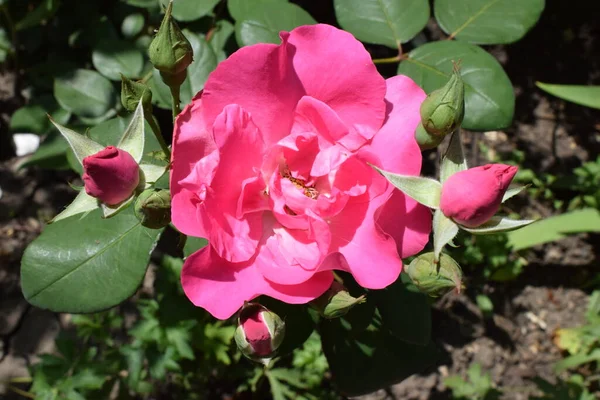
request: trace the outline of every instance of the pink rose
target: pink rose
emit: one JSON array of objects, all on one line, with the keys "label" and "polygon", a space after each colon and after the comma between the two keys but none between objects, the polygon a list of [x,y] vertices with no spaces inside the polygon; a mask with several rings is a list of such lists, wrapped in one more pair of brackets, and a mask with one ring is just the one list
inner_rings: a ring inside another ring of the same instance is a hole
[{"label": "pink rose", "polygon": [[120,203],[130,197],[139,183],[139,166],[132,156],[127,152],[112,146],[109,146],[93,155],[83,158],[83,167],[84,171],[83,178],[85,189],[87,194],[98,199],[102,202],[109,205],[115,205]]},{"label": "pink rose", "polygon": [[195,305],[205,308],[217,318],[226,319],[248,300],[264,294],[291,304],[309,302],[330,288],[333,269],[350,272],[364,288],[381,289],[395,281],[402,269],[401,258],[420,252],[427,242],[431,227],[431,212],[398,191],[373,169],[368,163],[392,172],[413,175],[420,174],[421,155],[413,133],[420,120],[419,107],[426,95],[413,81],[403,75],[384,80],[378,73],[363,45],[348,33],[327,25],[311,25],[280,33],[282,45],[260,44],[242,48],[220,64],[210,76],[202,93],[198,94],[177,118],[174,133],[171,181],[173,223],[183,234],[208,238],[211,244],[187,258],[182,273],[182,283],[185,293]]},{"label": "pink rose", "polygon": [[485,223],[497,212],[503,197],[518,169],[517,167],[500,164],[488,164],[483,166],[472,168],[456,173],[448,178],[443,184],[440,205],[440,209],[445,216],[452,219],[458,224],[473,228]]}]

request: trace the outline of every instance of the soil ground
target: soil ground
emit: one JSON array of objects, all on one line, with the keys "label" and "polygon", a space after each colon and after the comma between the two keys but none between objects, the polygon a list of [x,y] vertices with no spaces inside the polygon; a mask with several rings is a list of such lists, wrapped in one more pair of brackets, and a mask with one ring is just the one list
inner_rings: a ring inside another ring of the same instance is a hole
[{"label": "soil ground", "polygon": [[[556,328],[572,327],[582,323],[588,294],[581,286],[599,273],[597,262],[600,246],[598,235],[580,235],[536,248],[526,255],[529,265],[517,280],[507,283],[488,283],[478,290],[487,294],[494,302],[494,316],[485,319],[474,302],[474,290],[448,295],[437,302],[433,313],[434,339],[445,354],[434,367],[388,389],[363,397],[367,399],[447,399],[452,397],[443,384],[443,377],[454,374],[465,375],[470,364],[475,361],[491,374],[494,384],[503,389],[505,399],[528,399],[536,390],[532,378],[539,377],[552,381],[557,379],[551,367],[563,356],[552,341]],[[543,93],[534,86],[535,81],[578,84],[600,84],[600,26],[596,20],[598,10],[595,2],[584,0],[549,0],[540,22],[521,42],[507,46],[496,46],[489,49],[503,64],[515,87],[517,105],[513,127],[502,132],[466,133],[471,165],[486,163],[486,154],[479,152],[481,142],[497,153],[508,154],[516,148],[525,153],[524,166],[538,172],[569,175],[573,168],[598,157],[600,146],[600,112],[565,103]],[[27,376],[27,365],[35,361],[38,354],[52,350],[53,340],[61,326],[61,316],[29,306],[22,297],[19,285],[19,263],[26,245],[38,235],[46,221],[70,201],[72,194],[66,182],[75,179],[72,173],[18,168],[21,159],[13,158],[0,163],[0,359],[0,398],[7,397],[5,383],[9,378]],[[8,116],[21,101],[13,91],[14,73],[0,70],[0,137],[6,137]],[[556,212],[547,201],[530,198],[518,211],[524,216],[549,216]],[[428,35],[434,37],[440,35],[439,29],[432,23]],[[326,21],[330,12],[313,13],[320,21]],[[436,159],[437,153],[426,154],[429,161]],[[3,141],[1,154],[7,154],[7,145]],[[432,161],[425,169],[432,170]],[[374,53],[384,50],[373,48]]]}]

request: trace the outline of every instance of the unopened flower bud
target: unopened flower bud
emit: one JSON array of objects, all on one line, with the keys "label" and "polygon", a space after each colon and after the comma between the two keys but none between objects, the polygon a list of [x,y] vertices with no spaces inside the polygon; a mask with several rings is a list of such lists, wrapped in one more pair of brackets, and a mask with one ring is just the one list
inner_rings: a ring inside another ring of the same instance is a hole
[{"label": "unopened flower bud", "polygon": [[152,110],[152,93],[149,87],[145,84],[140,82],[136,82],[125,77],[126,76],[121,75],[122,82],[121,89],[121,102],[124,108],[129,111],[135,111],[141,98],[145,113],[150,114]]},{"label": "unopened flower bud", "polygon": [[98,199],[102,202],[108,205],[115,205],[120,203],[127,199],[132,195],[139,183],[139,165],[129,153],[125,151],[112,146],[109,146],[97,153],[83,159],[83,178],[85,190],[87,194]]},{"label": "unopened flower bud", "polygon": [[430,93],[421,105],[420,112],[423,126],[426,132],[431,135],[444,137],[457,129],[462,122],[464,115],[464,85],[458,69],[455,65],[453,73],[448,82],[441,88]]},{"label": "unopened flower bud", "polygon": [[142,225],[148,228],[155,229],[159,229],[168,225],[171,220],[171,198],[169,190],[159,189],[147,189],[140,194],[136,200],[134,210],[136,217],[140,220]]},{"label": "unopened flower bud", "polygon": [[438,146],[443,140],[445,136],[432,135],[425,130],[422,123],[419,123],[415,131],[415,138],[419,146],[421,151],[432,149]]},{"label": "unopened flower bud", "polygon": [[320,314],[322,316],[327,319],[332,319],[341,317],[348,313],[355,305],[363,303],[366,301],[363,295],[356,298],[350,295],[347,289],[340,283],[334,280],[331,287],[322,295],[310,303],[312,307],[316,309]]},{"label": "unopened flower bud", "polygon": [[285,324],[278,315],[270,311],[265,307],[256,303],[247,303],[240,312],[238,319],[238,325],[236,329],[234,337],[237,345],[241,352],[249,358],[258,360],[271,358],[283,341],[285,333]]},{"label": "unopened flower bud", "polygon": [[460,267],[453,258],[444,253],[441,254],[438,263],[435,262],[435,256],[433,252],[429,252],[420,255],[411,262],[405,270],[417,288],[421,291],[433,297],[439,297],[455,289],[459,292],[462,285],[462,271]]},{"label": "unopened flower bud", "polygon": [[177,24],[171,16],[173,4],[173,1],[169,1],[165,14],[158,31],[151,43],[149,49],[149,56],[150,60],[156,69],[167,75],[177,75],[185,71],[193,60],[193,50],[190,43],[180,29]]},{"label": "unopened flower bud", "polygon": [[468,169],[452,175],[443,183],[440,202],[440,209],[445,216],[466,227],[474,228],[488,221],[498,210],[503,197],[518,169],[517,167],[503,164],[488,164],[483,166]]}]

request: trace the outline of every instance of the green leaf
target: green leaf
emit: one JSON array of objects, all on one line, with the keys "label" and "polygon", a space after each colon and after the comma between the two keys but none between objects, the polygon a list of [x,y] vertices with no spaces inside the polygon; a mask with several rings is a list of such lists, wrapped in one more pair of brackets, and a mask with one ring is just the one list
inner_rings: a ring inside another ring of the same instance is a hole
[{"label": "green leaf", "polygon": [[139,165],[143,173],[144,179],[146,184],[145,188],[149,188],[151,184],[156,182],[159,178],[163,176],[167,169],[167,165],[159,165],[143,163]]},{"label": "green leaf", "polygon": [[600,212],[595,209],[588,208],[574,211],[544,219],[534,224],[514,232],[508,233],[508,241],[514,250],[521,250],[541,244],[561,239],[565,237],[569,234],[584,232],[600,232]]},{"label": "green leaf", "polygon": [[462,63],[460,73],[465,85],[465,116],[462,126],[466,129],[481,131],[495,130],[505,128],[511,124],[513,118],[515,103],[515,98],[512,85],[508,77],[496,59],[480,47],[461,42],[451,41],[439,41],[428,43],[413,50],[409,54],[409,58],[401,62],[398,69],[398,74],[408,75],[428,93],[444,85],[451,76],[453,69],[453,61]]},{"label": "green leaf", "polygon": [[489,297],[486,295],[480,294],[476,296],[476,301],[477,305],[485,317],[488,318],[492,316],[493,314],[493,310],[494,308],[493,303]]},{"label": "green leaf", "polygon": [[144,57],[142,52],[132,43],[119,40],[112,40],[110,41],[102,41],[94,49],[92,53],[92,62],[94,66],[101,74],[110,79],[116,81],[121,81],[120,73],[130,79],[135,79],[141,77],[144,66]]},{"label": "green leaf", "polygon": [[[173,4],[172,16],[179,21],[193,21],[199,19],[204,16],[209,14],[219,1],[220,0],[175,0]],[[169,0],[161,0],[162,6],[167,7]]]},{"label": "green leaf", "polygon": [[131,196],[122,202],[116,205],[110,205],[103,203],[99,203],[102,211],[103,216],[102,217],[106,219],[113,217],[119,213],[123,211],[131,204],[135,197],[135,192]]},{"label": "green leaf", "polygon": [[104,149],[102,145],[85,136],[82,135],[53,121],[51,121],[68,143],[80,165],[82,165],[83,159],[88,156],[95,154]]},{"label": "green leaf", "polygon": [[537,22],[545,6],[545,0],[462,0],[458,2],[451,0],[434,0],[434,14],[441,28],[453,38],[477,44],[503,44],[515,42],[523,37]]},{"label": "green leaf", "polygon": [[121,26],[121,31],[126,38],[132,38],[136,36],[141,32],[144,27],[145,23],[145,19],[143,13],[133,13],[126,16],[123,20]]},{"label": "green leaf", "polygon": [[334,0],[334,6],[337,19],[342,28],[350,32],[358,39],[365,42],[385,45],[396,49],[416,36],[426,25],[430,15],[429,0]]},{"label": "green leaf", "polygon": [[99,207],[98,200],[93,197],[88,195],[84,190],[80,190],[80,191],[72,203],[67,206],[63,211],[53,218],[51,222],[53,223],[66,218],[79,214],[86,212],[91,211]]},{"label": "green leaf", "polygon": [[138,164],[140,162],[144,153],[145,125],[144,113],[142,100],[140,100],[136,109],[132,116],[131,120],[124,132],[117,146],[119,148],[128,152]]},{"label": "green leaf", "polygon": [[43,134],[47,133],[52,129],[52,125],[48,117],[49,114],[57,123],[66,124],[71,117],[71,113],[61,108],[52,95],[43,95],[38,97],[33,98],[29,104],[18,109],[13,114],[10,123],[10,130],[13,132],[27,132],[39,134]]},{"label": "green leaf", "polygon": [[459,226],[450,219],[448,218],[439,209],[434,212],[433,223],[433,228],[434,232],[433,236],[434,244],[434,253],[436,260],[444,247],[447,244],[455,237],[459,230]]},{"label": "green leaf", "polygon": [[539,82],[535,84],[541,89],[555,96],[568,101],[581,105],[593,108],[600,109],[600,86],[565,85],[551,84]]},{"label": "green leaf", "polygon": [[287,0],[254,0],[250,1],[246,0],[227,0],[228,11],[234,20],[241,20],[245,18],[248,14],[252,12],[252,9],[260,4],[261,5],[267,3],[287,3]]},{"label": "green leaf", "polygon": [[95,71],[81,69],[77,69],[71,73],[61,76],[54,81],[54,96],[62,108],[79,116],[93,118],[100,117],[106,114],[116,103],[116,93],[110,81]]},{"label": "green leaf", "polygon": [[207,239],[196,237],[188,236],[185,243],[183,251],[185,258],[208,245]]},{"label": "green leaf", "polygon": [[425,346],[430,342],[431,336],[431,313],[428,296],[418,290],[410,280],[406,274],[401,274],[400,278],[393,284],[382,290],[370,290],[368,296],[375,301],[382,318],[384,326],[397,338],[409,343]]},{"label": "green leaf", "polygon": [[[213,32],[208,41],[211,47],[217,58],[218,62],[222,61],[227,58],[227,54],[225,53],[224,48],[229,40],[235,29],[233,24],[226,20],[221,20],[217,22]],[[279,1],[281,0],[274,0]]]},{"label": "green leaf", "polygon": [[356,396],[366,394],[402,381],[411,375],[419,372],[435,362],[439,354],[432,342],[426,346],[412,345],[397,338],[387,331],[382,324],[381,318],[376,315],[367,329],[357,332],[348,329],[343,323],[344,319],[322,320],[320,326],[323,349],[328,361],[335,384],[345,396]]},{"label": "green leaf", "polygon": [[448,147],[444,155],[443,155],[440,167],[440,181],[442,184],[452,175],[456,173],[467,169],[467,163],[464,154],[462,143],[460,130],[458,130],[452,134]]},{"label": "green leaf", "polygon": [[142,282],[151,254],[162,231],[143,228],[130,207],[127,211],[112,219],[105,220],[101,219],[101,211],[96,209],[83,218],[73,216],[47,226],[40,236],[28,246],[22,259],[21,270],[21,282],[23,293],[27,301],[33,305],[57,312],[83,313],[99,311],[115,306],[133,294]]},{"label": "green leaf", "polygon": [[373,166],[376,170],[388,180],[393,185],[405,194],[421,204],[434,209],[440,208],[439,207],[442,186],[438,181],[428,178],[416,176],[408,176],[390,173]]},{"label": "green leaf", "polygon": [[47,20],[53,16],[59,8],[60,4],[60,0],[43,0],[36,8],[31,11],[27,12],[23,19],[16,23],[15,28],[18,31],[30,28],[39,25],[43,21]]},{"label": "green leaf", "polygon": [[269,43],[280,44],[279,32],[284,31],[289,31],[301,25],[311,25],[317,23],[308,12],[293,3],[277,2],[260,2],[254,5],[244,14],[243,19],[237,20],[235,25],[236,39],[240,46],[245,46],[260,43]]},{"label": "green leaf", "polygon": [[143,349],[139,348],[135,348],[126,345],[126,346],[119,347],[119,351],[125,358],[127,364],[128,372],[127,381],[130,388],[134,390],[136,389],[140,380],[143,364],[144,358]]}]

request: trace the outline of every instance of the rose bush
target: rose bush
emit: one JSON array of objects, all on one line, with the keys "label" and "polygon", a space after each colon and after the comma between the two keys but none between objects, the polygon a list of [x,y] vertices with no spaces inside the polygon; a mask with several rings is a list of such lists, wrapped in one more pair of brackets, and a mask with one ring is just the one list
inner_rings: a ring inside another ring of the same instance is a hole
[{"label": "rose bush", "polygon": [[365,288],[380,289],[396,281],[402,269],[402,258],[418,253],[427,243],[431,227],[431,212],[397,190],[368,164],[396,173],[418,176],[421,166],[421,154],[414,137],[415,128],[420,121],[419,107],[426,94],[408,77],[398,76],[385,80],[379,75],[364,46],[350,34],[327,25],[311,25],[281,33],[281,45],[261,44],[242,48],[220,64],[210,76],[204,88],[175,120],[171,180],[173,224],[185,235],[208,238],[210,245],[186,258],[181,279],[185,293],[194,304],[204,308],[217,318],[227,319],[247,301],[263,294],[288,303],[305,303],[321,295],[331,284],[334,270],[348,271]]}]

